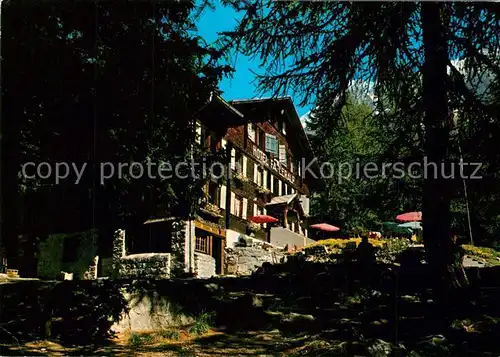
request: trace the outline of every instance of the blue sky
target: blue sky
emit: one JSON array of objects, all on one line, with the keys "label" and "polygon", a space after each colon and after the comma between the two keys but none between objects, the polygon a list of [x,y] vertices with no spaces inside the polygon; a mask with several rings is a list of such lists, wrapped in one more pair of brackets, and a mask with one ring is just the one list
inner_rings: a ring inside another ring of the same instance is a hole
[{"label": "blue sky", "polygon": [[[259,61],[250,59],[240,54],[234,64],[235,71],[232,78],[225,79],[221,82],[220,87],[223,92],[224,99],[228,100],[256,98],[258,93],[255,83],[252,83],[255,77],[250,70],[259,71]],[[208,43],[214,42],[217,38],[217,33],[233,29],[237,22],[237,19],[241,18],[242,14],[239,14],[231,8],[220,5],[214,10],[206,9],[202,15],[197,25],[199,33]],[[299,98],[292,93],[288,93],[293,99],[300,117],[305,114],[312,108],[310,106],[306,107],[298,107]],[[271,93],[265,93],[264,97],[273,95]]]}]

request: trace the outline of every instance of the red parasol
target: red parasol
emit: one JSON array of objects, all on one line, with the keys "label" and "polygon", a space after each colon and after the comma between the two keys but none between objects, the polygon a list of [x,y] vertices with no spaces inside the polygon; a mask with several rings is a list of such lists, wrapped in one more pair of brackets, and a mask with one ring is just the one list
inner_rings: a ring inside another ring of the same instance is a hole
[{"label": "red parasol", "polygon": [[406,222],[421,221],[422,219],[422,212],[410,212],[402,214],[401,214],[396,217],[397,220]]},{"label": "red parasol", "polygon": [[326,223],[321,223],[319,224],[315,224],[310,226],[310,228],[313,228],[318,229],[324,231],[333,232],[338,231],[341,229],[337,227]]},{"label": "red parasol", "polygon": [[265,215],[257,215],[249,218],[252,222],[261,224],[262,223],[275,223],[279,221],[279,220],[271,216]]}]

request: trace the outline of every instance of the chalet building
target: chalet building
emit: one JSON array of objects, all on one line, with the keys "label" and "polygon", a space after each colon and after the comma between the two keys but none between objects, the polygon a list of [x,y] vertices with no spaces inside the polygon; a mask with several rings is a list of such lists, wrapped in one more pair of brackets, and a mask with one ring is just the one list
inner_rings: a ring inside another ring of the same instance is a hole
[{"label": "chalet building", "polygon": [[[180,231],[172,226],[173,218],[155,218],[146,222],[139,233],[131,234],[130,238],[123,231],[116,234],[113,262],[119,262],[120,276],[137,277],[141,276],[172,277],[175,270],[201,277],[224,274],[225,251],[241,240],[266,242],[279,247],[299,247],[312,242],[309,236],[308,225],[310,189],[318,183],[303,170],[303,162],[307,165],[315,157],[291,99],[287,97],[274,99],[244,100],[227,102],[218,96],[214,96],[196,121],[196,143],[204,150],[220,156],[218,168],[204,188],[204,193],[200,200],[200,207],[195,217],[185,222]],[[277,219],[277,223],[260,224],[252,223],[251,216],[268,215]],[[133,248],[134,235],[137,241],[148,241],[157,243],[139,250]],[[150,271],[145,271],[146,265]]]},{"label": "chalet building", "polygon": [[[309,213],[310,184],[315,182],[306,173],[302,173],[302,162],[308,163],[315,157],[291,99],[287,98],[232,101],[227,104],[245,119],[236,125],[228,125],[225,135],[221,138],[204,123],[199,121],[197,131],[199,144],[207,146],[211,146],[215,149],[221,147],[227,152],[227,176],[218,182],[212,181],[205,187],[208,201],[206,206],[224,220],[224,227],[206,227],[211,224],[195,221],[195,252],[212,256],[217,260],[226,247],[231,247],[242,238],[265,241],[276,246],[302,246],[311,241],[307,227],[307,220]],[[250,218],[257,215],[269,215],[279,220],[278,224],[265,224],[259,225],[251,222]],[[220,263],[217,263],[217,274],[223,273]],[[215,233],[214,228],[220,230]]]}]

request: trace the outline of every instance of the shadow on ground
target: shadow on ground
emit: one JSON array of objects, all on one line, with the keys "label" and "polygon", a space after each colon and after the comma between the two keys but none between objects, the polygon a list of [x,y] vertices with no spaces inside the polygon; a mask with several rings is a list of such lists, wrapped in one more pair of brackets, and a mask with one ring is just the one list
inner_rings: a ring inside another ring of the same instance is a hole
[{"label": "shadow on ground", "polygon": [[[371,271],[370,279],[359,280],[354,267],[326,264],[304,263],[298,266],[276,266],[262,274],[257,274],[250,278],[216,279],[205,281],[194,281],[121,283],[140,296],[151,296],[158,301],[165,299],[175,302],[179,313],[195,315],[211,310],[216,314],[211,326],[219,332],[180,341],[159,341],[132,346],[127,341],[113,342],[106,346],[101,342],[72,346],[56,335],[55,340],[67,347],[51,345],[48,341],[29,344],[29,334],[18,345],[11,339],[0,351],[1,355],[94,355],[98,353],[118,355],[129,355],[136,352],[164,355],[231,356],[256,356],[260,355],[305,356],[363,355],[368,356],[485,356],[500,354],[500,306],[500,288],[493,284],[499,281],[498,269],[473,271],[473,287],[467,293],[467,301],[454,310],[449,309],[450,315],[444,322],[432,301],[426,282],[428,272],[423,271],[402,272],[381,264]],[[65,336],[72,336],[90,326],[94,320],[88,318]],[[81,311],[65,314],[79,321]],[[108,299],[102,303],[102,309],[114,301]],[[40,333],[41,327],[34,324],[33,332]],[[71,326],[63,318],[60,326]],[[72,297],[76,294],[65,291],[64,296]],[[100,287],[99,294],[110,291]]]}]

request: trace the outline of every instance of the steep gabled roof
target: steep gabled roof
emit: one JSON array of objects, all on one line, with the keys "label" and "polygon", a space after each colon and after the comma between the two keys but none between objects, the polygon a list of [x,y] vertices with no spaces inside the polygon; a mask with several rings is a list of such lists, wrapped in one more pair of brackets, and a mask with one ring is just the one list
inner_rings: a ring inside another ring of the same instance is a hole
[{"label": "steep gabled roof", "polygon": [[244,112],[244,107],[262,107],[260,108],[281,106],[288,114],[287,116],[289,125],[287,131],[291,128],[298,138],[299,144],[307,159],[312,160],[315,156],[313,149],[303,127],[292,100],[288,95],[284,97],[268,98],[237,100],[233,100],[228,103]]}]

